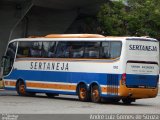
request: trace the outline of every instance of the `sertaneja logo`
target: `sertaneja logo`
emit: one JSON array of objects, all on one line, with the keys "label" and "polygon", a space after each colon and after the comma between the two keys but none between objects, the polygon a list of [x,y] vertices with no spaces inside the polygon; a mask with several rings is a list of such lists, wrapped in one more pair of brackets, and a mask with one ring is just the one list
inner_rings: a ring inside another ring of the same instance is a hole
[{"label": "sertaneja logo", "polygon": [[157,46],[153,46],[139,45],[131,45],[133,44],[129,45],[129,50],[134,50],[147,51],[157,51]]},{"label": "sertaneja logo", "polygon": [[55,62],[57,63],[49,62],[31,62],[30,65],[30,69],[33,70],[51,70],[64,71],[68,71],[69,69],[69,64],[67,63]]}]

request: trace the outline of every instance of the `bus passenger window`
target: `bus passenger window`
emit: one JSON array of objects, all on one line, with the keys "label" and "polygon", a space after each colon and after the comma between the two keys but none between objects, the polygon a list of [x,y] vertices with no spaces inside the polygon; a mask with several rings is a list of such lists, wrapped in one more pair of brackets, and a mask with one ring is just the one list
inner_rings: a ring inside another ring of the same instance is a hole
[{"label": "bus passenger window", "polygon": [[78,42],[73,42],[70,41],[66,42],[59,42],[58,46],[57,47],[56,53],[56,57],[61,58],[82,58],[83,57],[84,49],[83,42],[77,41]]},{"label": "bus passenger window", "polygon": [[79,42],[74,42],[70,43],[72,47],[70,48],[72,48],[70,52],[70,58],[82,58],[83,56],[84,51],[84,47],[83,42],[77,41]]},{"label": "bus passenger window", "polygon": [[32,42],[25,41],[21,41],[20,43],[19,41],[18,47],[17,58],[32,57],[41,57],[42,55],[42,42],[34,42],[30,41]]},{"label": "bus passenger window", "polygon": [[116,58],[120,57],[121,53],[122,42],[121,44],[121,42],[115,41],[116,42],[111,42],[110,50],[111,58]]},{"label": "bus passenger window", "polygon": [[99,54],[100,50],[99,47],[100,49],[100,42],[89,42],[85,44],[85,49],[84,58],[99,58]]},{"label": "bus passenger window", "polygon": [[102,42],[101,54],[101,58],[105,58],[112,59],[120,57],[121,51],[122,43],[118,41],[115,41],[111,42]]},{"label": "bus passenger window", "polygon": [[42,57],[47,58],[51,58],[55,57],[55,54],[56,42],[50,41],[46,42],[43,42],[42,45]]},{"label": "bus passenger window", "polygon": [[57,46],[56,55],[57,58],[65,58],[69,56],[68,50],[66,49],[68,49],[67,42],[62,42],[64,41],[60,42],[59,42]]},{"label": "bus passenger window", "polygon": [[24,41],[20,41],[22,42],[19,42],[18,47],[17,58],[29,57],[29,49],[30,49],[32,45],[31,42]]},{"label": "bus passenger window", "polygon": [[30,49],[30,56],[33,57],[41,57],[42,55],[42,42],[32,42],[32,47]]},{"label": "bus passenger window", "polygon": [[110,58],[110,51],[109,53],[110,44],[109,43],[111,42],[102,42],[101,52],[100,55],[101,53],[101,58]]}]

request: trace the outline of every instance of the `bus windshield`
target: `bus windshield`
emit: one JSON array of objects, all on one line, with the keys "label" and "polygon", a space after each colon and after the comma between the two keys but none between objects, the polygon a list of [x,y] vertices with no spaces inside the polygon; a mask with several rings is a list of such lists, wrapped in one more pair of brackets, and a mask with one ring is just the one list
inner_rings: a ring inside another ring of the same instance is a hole
[{"label": "bus windshield", "polygon": [[6,55],[4,56],[2,61],[3,73],[5,75],[9,74],[13,66],[14,60],[16,53],[17,46],[17,42],[13,42],[9,44],[6,52]]}]

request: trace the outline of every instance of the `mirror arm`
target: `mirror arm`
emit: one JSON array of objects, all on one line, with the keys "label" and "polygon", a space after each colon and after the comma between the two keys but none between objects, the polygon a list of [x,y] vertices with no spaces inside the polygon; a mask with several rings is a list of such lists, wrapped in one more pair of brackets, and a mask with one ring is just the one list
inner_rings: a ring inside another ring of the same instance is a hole
[{"label": "mirror arm", "polygon": [[0,67],[0,80],[2,80],[3,76],[3,67]]}]

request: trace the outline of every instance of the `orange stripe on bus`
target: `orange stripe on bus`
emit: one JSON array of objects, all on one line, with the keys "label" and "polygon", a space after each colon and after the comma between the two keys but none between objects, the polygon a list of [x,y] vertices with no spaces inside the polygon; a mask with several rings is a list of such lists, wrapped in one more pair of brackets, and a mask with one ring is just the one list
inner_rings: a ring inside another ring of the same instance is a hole
[{"label": "orange stripe on bus", "polygon": [[76,86],[74,85],[66,85],[58,84],[54,84],[40,83],[34,83],[28,82],[26,83],[27,87],[39,88],[43,88],[46,89],[44,88],[51,89],[57,89],[70,90],[76,90]]},{"label": "orange stripe on bus", "polygon": [[112,87],[101,87],[101,91],[107,93],[113,93],[117,94],[118,92],[118,88]]},{"label": "orange stripe on bus", "polygon": [[[26,85],[28,87],[38,88],[36,89],[40,88],[47,89],[53,89],[68,90],[76,90],[76,85],[69,85],[59,84],[55,84],[41,83],[37,83],[27,82]],[[101,87],[101,91],[105,93],[115,93],[115,95],[118,91],[118,88],[112,87]],[[5,85],[8,86],[16,86],[16,81],[5,81]]]},{"label": "orange stripe on bus", "polygon": [[5,85],[8,86],[16,86],[16,82],[14,81],[5,81]]}]

